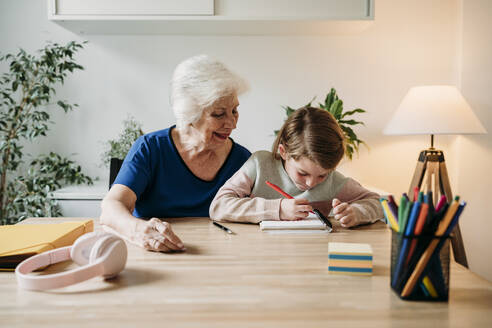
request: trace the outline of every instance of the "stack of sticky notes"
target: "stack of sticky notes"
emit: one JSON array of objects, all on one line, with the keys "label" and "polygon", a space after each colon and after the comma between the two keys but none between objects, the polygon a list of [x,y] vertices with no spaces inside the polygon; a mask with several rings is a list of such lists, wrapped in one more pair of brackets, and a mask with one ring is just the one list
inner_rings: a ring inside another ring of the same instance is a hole
[{"label": "stack of sticky notes", "polygon": [[329,273],[336,274],[363,275],[372,275],[372,262],[373,254],[371,245],[359,243],[350,243],[330,242],[328,245],[328,269]]}]

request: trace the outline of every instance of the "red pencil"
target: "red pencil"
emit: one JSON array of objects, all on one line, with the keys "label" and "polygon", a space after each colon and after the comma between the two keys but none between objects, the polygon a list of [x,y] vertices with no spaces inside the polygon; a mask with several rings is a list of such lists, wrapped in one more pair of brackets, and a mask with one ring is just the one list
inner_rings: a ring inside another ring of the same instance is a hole
[{"label": "red pencil", "polygon": [[[293,197],[281,189],[281,188],[274,184],[268,181],[265,181],[266,184],[278,192],[285,197],[289,199],[293,199],[295,197]],[[310,212],[314,214],[316,213],[312,211],[311,211]]]},{"label": "red pencil", "polygon": [[413,201],[416,202],[418,200],[419,188],[420,187],[416,186],[413,191],[414,191],[414,197]]},{"label": "red pencil", "polygon": [[444,206],[447,201],[447,197],[443,194],[440,198],[435,208],[436,213],[437,212]]},{"label": "red pencil", "polygon": [[289,199],[293,199],[295,197],[293,197],[282,190],[281,188],[274,184],[268,181],[266,181],[266,184],[281,194],[285,197]]}]

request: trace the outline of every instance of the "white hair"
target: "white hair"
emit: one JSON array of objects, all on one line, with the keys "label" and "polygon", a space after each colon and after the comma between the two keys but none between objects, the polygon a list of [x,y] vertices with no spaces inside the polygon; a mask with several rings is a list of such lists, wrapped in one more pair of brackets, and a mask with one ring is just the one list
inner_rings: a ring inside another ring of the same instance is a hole
[{"label": "white hair", "polygon": [[238,96],[248,90],[248,86],[247,82],[237,75],[229,70],[224,64],[206,55],[198,55],[182,61],[176,68],[173,74],[171,85],[170,103],[176,118],[176,125],[178,129],[182,130],[187,128],[191,124],[199,120],[205,108],[211,105],[220,98],[234,94]]}]

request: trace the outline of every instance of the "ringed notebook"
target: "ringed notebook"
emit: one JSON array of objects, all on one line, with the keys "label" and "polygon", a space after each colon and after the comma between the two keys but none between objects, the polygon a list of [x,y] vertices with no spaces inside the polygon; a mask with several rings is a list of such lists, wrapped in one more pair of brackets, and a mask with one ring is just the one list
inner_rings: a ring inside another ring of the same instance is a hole
[{"label": "ringed notebook", "polygon": [[321,230],[325,229],[325,225],[321,221],[317,219],[311,220],[286,221],[264,221],[260,222],[260,229],[264,231],[265,230]]},{"label": "ringed notebook", "polygon": [[265,231],[280,230],[284,231],[305,230],[313,230],[326,232],[326,227],[324,223],[317,218],[315,214],[309,213],[308,217],[304,220],[282,221],[272,221],[268,220],[260,222],[260,230]]},{"label": "ringed notebook", "polygon": [[94,230],[93,220],[85,220],[87,221],[67,222],[48,224],[23,224],[0,226],[0,271],[13,271],[20,262],[29,257],[52,249],[72,245],[78,237],[86,233]]}]

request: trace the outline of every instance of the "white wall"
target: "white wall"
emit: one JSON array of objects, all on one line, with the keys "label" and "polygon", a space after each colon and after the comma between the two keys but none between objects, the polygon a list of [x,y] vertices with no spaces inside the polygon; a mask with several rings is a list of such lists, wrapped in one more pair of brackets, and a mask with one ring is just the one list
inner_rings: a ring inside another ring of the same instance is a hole
[{"label": "white wall", "polygon": [[[365,121],[367,127],[356,130],[369,145],[370,151],[363,149],[359,158],[350,163],[344,163],[340,170],[364,182],[398,194],[407,189],[419,151],[428,146],[429,140],[423,137],[384,137],[381,132],[393,110],[411,85],[428,83],[455,83],[455,55],[457,6],[454,1],[401,1],[376,0],[376,20],[368,29],[359,34],[339,36],[293,37],[219,36],[143,36],[77,35],[47,20],[46,1],[32,0],[9,1],[0,0],[0,50],[12,52],[21,47],[32,50],[42,47],[47,39],[65,43],[69,40],[90,41],[76,58],[86,69],[73,75],[57,94],[80,105],[80,110],[69,115],[59,114],[54,116],[56,122],[51,135],[32,148],[43,150],[52,149],[65,154],[78,153],[74,156],[90,174],[106,179],[107,170],[99,166],[104,141],[115,137],[121,129],[120,122],[130,113],[143,123],[145,132],[167,127],[175,121],[168,105],[168,83],[175,65],[187,57],[201,53],[207,53],[217,57],[248,80],[252,87],[250,92],[241,98],[239,126],[232,137],[252,150],[270,148],[274,132],[284,120],[282,105],[302,106],[315,96],[321,101],[332,86],[336,87],[347,108],[361,107],[369,111],[358,118]],[[447,147],[449,139],[438,138],[438,145]]]},{"label": "white wall", "polygon": [[[340,170],[364,183],[398,194],[408,189],[419,151],[429,146],[430,138],[422,136],[384,137],[381,132],[393,111],[411,86],[426,84],[458,84],[460,73],[460,32],[461,8],[459,0],[377,0],[374,23],[361,34],[303,37],[217,36],[145,36],[77,35],[47,20],[46,0],[0,0],[0,52],[13,52],[20,46],[30,51],[42,47],[47,39],[60,42],[89,40],[89,44],[76,58],[87,69],[73,75],[58,92],[59,96],[78,103],[81,109],[68,115],[58,114],[53,116],[56,123],[50,136],[27,148],[34,152],[52,150],[75,157],[89,174],[107,180],[107,169],[99,166],[104,141],[115,137],[121,129],[120,122],[129,114],[138,118],[147,132],[167,127],[175,121],[168,105],[168,83],[175,65],[190,56],[204,52],[215,56],[250,82],[252,90],[241,98],[239,126],[233,134],[235,140],[253,150],[270,148],[274,131],[283,123],[282,105],[302,106],[314,96],[321,101],[332,86],[337,89],[347,108],[363,107],[369,113],[359,116],[367,125],[356,130],[369,145],[370,151],[363,149],[358,159],[341,164]],[[470,201],[466,215],[474,213],[485,218],[485,200],[480,202],[472,186],[478,185],[484,178],[472,167],[483,167],[471,155],[486,153],[490,164],[490,142],[487,136],[456,141],[454,137],[438,136],[435,145],[445,151],[452,187]],[[477,57],[486,40],[471,40],[473,33],[467,30],[468,26],[480,12],[478,8],[469,18],[466,9],[464,43],[473,53],[463,52],[464,73],[463,88],[487,129],[491,131],[490,96],[486,102],[486,80],[471,82],[475,71],[473,55]],[[475,232],[464,226],[465,241],[474,238]],[[468,255],[474,267],[479,255]],[[467,162],[460,157],[470,150]],[[491,243],[478,242],[484,250]],[[457,155],[459,141],[464,144]],[[487,37],[483,27],[481,37]],[[487,53],[490,59],[490,40]]]},{"label": "white wall", "polygon": [[458,186],[457,191],[468,204],[461,220],[461,226],[470,268],[473,271],[492,281],[492,263],[490,259],[490,251],[492,247],[492,239],[490,235],[492,228],[492,217],[490,207],[492,203],[492,177],[490,173],[492,166],[492,98],[490,90],[492,83],[492,20],[492,1],[486,0],[463,0],[462,23],[463,28],[462,33],[461,88],[463,94],[488,132],[487,135],[459,137],[455,145],[457,161],[459,165],[457,169]]}]

